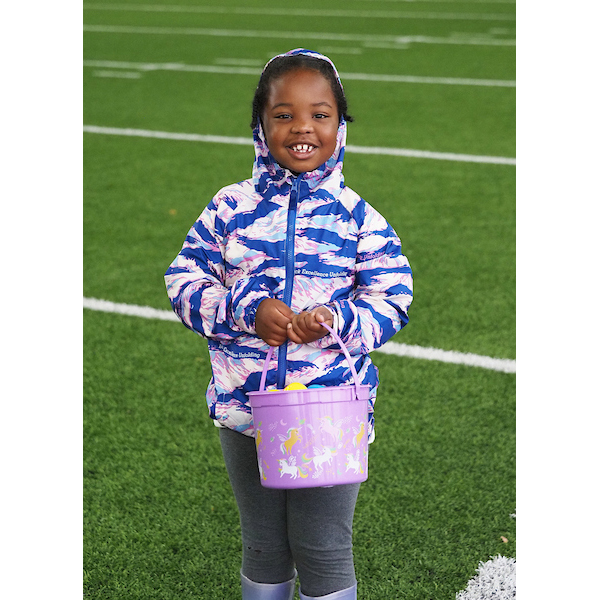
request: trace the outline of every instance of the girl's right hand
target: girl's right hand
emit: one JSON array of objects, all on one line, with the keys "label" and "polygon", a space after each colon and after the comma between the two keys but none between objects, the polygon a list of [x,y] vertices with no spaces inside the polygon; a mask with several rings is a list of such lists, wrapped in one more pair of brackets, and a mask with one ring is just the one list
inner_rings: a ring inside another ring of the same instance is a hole
[{"label": "girl's right hand", "polygon": [[255,327],[257,335],[264,341],[271,346],[280,346],[288,339],[288,323],[290,323],[294,315],[293,311],[283,302],[276,299],[268,298],[260,302],[255,315]]}]

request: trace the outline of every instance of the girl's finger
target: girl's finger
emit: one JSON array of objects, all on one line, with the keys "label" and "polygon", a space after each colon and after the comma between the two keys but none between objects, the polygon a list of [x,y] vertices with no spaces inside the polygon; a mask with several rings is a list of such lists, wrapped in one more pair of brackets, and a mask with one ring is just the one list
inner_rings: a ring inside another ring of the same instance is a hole
[{"label": "girl's finger", "polygon": [[294,329],[292,322],[290,322],[287,326],[287,335],[288,339],[295,343],[299,344],[304,343],[302,339]]}]

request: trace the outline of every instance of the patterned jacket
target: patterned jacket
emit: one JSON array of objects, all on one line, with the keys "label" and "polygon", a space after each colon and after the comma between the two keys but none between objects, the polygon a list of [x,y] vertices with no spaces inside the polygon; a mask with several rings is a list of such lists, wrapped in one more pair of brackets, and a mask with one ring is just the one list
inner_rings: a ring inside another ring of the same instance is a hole
[{"label": "patterned jacket", "polygon": [[[187,234],[183,247],[164,275],[171,304],[184,325],[207,339],[213,373],[206,394],[210,416],[216,424],[253,436],[254,430],[247,392],[257,390],[268,347],[256,334],[254,317],[259,303],[266,298],[282,299],[296,314],[324,304],[334,314],[334,326],[352,356],[361,383],[370,385],[369,442],[374,440],[373,410],[379,375],[368,353],[386,342],[408,322],[407,310],[412,300],[412,273],[398,237],[383,217],[364,200],[344,184],[342,169],[347,126],[343,118],[338,129],[336,150],[330,159],[316,170],[296,176],[276,163],[267,147],[260,123],[254,131],[255,159],[252,178],[220,189]],[[353,383],[345,357],[330,334],[312,343],[299,345],[289,341],[276,350],[267,375],[267,389],[281,388],[293,381],[305,384],[340,385]]]}]

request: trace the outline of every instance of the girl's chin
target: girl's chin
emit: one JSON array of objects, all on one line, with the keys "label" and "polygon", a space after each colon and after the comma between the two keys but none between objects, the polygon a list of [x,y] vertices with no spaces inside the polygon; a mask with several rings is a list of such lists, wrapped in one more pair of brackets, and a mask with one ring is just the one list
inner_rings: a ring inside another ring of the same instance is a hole
[{"label": "girl's chin", "polygon": [[323,163],[316,160],[309,161],[286,161],[287,164],[280,162],[278,163],[283,167],[289,170],[295,175],[312,171],[318,168]]}]

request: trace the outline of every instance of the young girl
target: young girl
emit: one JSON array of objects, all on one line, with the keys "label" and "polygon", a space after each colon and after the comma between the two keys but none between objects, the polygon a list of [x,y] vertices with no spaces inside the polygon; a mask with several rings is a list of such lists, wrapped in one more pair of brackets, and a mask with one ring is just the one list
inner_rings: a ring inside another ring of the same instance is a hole
[{"label": "young girl", "polygon": [[292,600],[296,575],[300,576],[300,598],[357,599],[357,590],[352,551],[352,520],[360,484],[290,490],[268,489],[260,485],[252,417],[247,392],[257,390],[268,347],[276,346],[277,363],[268,372],[267,389],[282,389],[290,382],[333,386],[353,383],[345,358],[332,336],[320,323],[326,323],[338,333],[351,354],[361,383],[370,385],[369,442],[374,440],[373,411],[379,374],[367,354],[384,343],[408,322],[407,311],[412,299],[412,274],[396,234],[383,217],[343,182],[342,166],[346,136],[347,103],[336,68],[326,56],[298,48],[272,59],[265,67],[254,96],[252,123],[256,156],[251,179],[221,189],[199,217],[165,276],[172,307],[186,326],[207,338],[213,373],[206,395],[210,415],[219,429],[223,455],[240,514],[243,548],[241,575],[243,600]]}]

